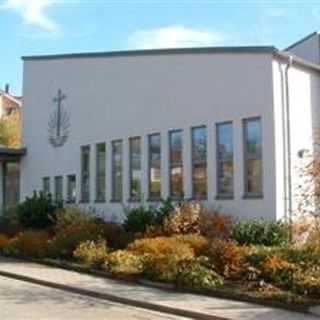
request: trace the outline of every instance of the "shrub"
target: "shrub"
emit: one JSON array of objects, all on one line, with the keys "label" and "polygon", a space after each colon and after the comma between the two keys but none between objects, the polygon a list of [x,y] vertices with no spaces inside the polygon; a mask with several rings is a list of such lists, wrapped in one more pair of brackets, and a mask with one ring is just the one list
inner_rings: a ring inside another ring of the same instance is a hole
[{"label": "shrub", "polygon": [[127,232],[136,233],[144,233],[146,230],[147,226],[154,224],[156,220],[156,213],[154,209],[150,207],[146,207],[142,205],[138,207],[129,209],[128,207],[125,211],[126,217],[124,223],[124,227]]},{"label": "shrub", "polygon": [[225,240],[230,239],[232,234],[233,224],[232,218],[230,216],[222,214],[215,210],[203,210],[200,216],[200,233],[204,236],[208,238],[216,238]]},{"label": "shrub", "polygon": [[76,207],[69,207],[57,213],[57,223],[55,229],[55,235],[51,241],[50,241],[48,254],[52,257],[56,257],[71,258],[74,251],[80,243],[89,240],[93,241],[98,240],[103,237],[103,226],[99,220],[91,213],[80,208]]},{"label": "shrub", "polygon": [[49,234],[45,231],[33,230],[28,230],[21,233],[16,237],[10,240],[8,244],[4,249],[4,253],[10,255],[18,255],[34,257],[41,257],[45,255],[48,246],[48,242],[50,238]]},{"label": "shrub", "polygon": [[1,251],[8,245],[9,241],[9,240],[8,236],[4,234],[0,234],[0,251]]},{"label": "shrub", "polygon": [[105,240],[100,240],[96,241],[87,241],[80,243],[76,249],[73,254],[73,256],[83,262],[87,265],[92,266],[100,266],[103,264],[108,252],[107,246]]},{"label": "shrub", "polygon": [[173,238],[181,242],[188,245],[193,249],[195,254],[200,256],[208,244],[208,240],[204,237],[197,234],[190,234],[186,235],[178,235]]},{"label": "shrub", "polygon": [[214,271],[206,266],[204,262],[205,257],[203,257],[190,261],[182,262],[179,269],[180,269],[177,278],[177,285],[179,286],[200,289],[209,289],[223,284],[223,278]]},{"label": "shrub", "polygon": [[104,267],[106,271],[115,274],[128,274],[126,275],[135,274],[139,274],[143,272],[143,258],[135,253],[125,250],[117,250],[107,255],[105,261]]},{"label": "shrub", "polygon": [[275,222],[270,220],[266,220],[261,218],[262,219],[256,219],[245,221],[241,221],[236,224],[233,229],[233,237],[239,244],[254,245],[275,246],[279,246],[287,243],[287,228],[283,223],[279,222]]},{"label": "shrub", "polygon": [[25,201],[20,204],[16,207],[16,211],[18,222],[25,228],[29,228],[40,229],[48,227],[53,225],[55,221],[55,213],[56,209],[61,207],[61,204],[57,204],[53,203],[51,196],[47,195],[42,192],[38,193],[34,192],[32,197],[27,197]]},{"label": "shrub", "polygon": [[128,246],[128,250],[136,254],[144,257],[144,272],[146,276],[157,279],[171,281],[175,279],[179,271],[179,263],[186,260],[192,260],[195,256],[194,250],[186,243],[175,237],[157,237],[159,238],[137,240]]},{"label": "shrub", "polygon": [[218,273],[228,278],[239,278],[244,268],[245,260],[247,247],[237,245],[234,241],[227,241],[216,239],[210,241],[205,251],[207,256],[209,257],[211,261]]},{"label": "shrub", "polygon": [[200,233],[199,224],[201,211],[202,209],[201,205],[197,203],[190,203],[184,202],[173,211],[164,221],[163,226],[164,232],[166,235],[185,234],[196,233]]},{"label": "shrub", "polygon": [[289,288],[292,286],[293,278],[293,274],[297,269],[295,265],[276,255],[271,255],[265,260],[261,266],[261,275],[263,279],[287,288]]},{"label": "shrub", "polygon": [[316,298],[320,298],[320,269],[317,265],[310,268],[307,270],[302,271],[301,269],[294,272],[293,277],[293,291],[294,291],[299,294],[315,296]]}]

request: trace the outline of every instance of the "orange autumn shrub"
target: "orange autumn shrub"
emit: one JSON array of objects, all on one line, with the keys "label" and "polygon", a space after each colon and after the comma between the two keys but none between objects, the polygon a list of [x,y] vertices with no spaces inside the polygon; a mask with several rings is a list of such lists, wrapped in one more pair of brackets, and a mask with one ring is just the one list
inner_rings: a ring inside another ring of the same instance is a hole
[{"label": "orange autumn shrub", "polygon": [[19,255],[35,257],[41,257],[45,255],[48,247],[48,243],[50,238],[50,236],[47,231],[33,230],[28,230],[21,233],[14,238],[12,238],[4,249],[4,252],[9,255]]},{"label": "orange autumn shrub", "polygon": [[245,265],[245,255],[248,249],[244,246],[240,246],[233,241],[228,241],[216,239],[212,239],[209,243],[205,250],[206,255],[210,258],[211,262],[214,266],[218,273],[228,278],[234,279],[240,277],[244,269]]},{"label": "orange autumn shrub", "polygon": [[226,215],[219,212],[215,210],[203,210],[200,216],[200,222],[199,220],[200,228],[200,234],[208,238],[217,238],[226,240],[230,239],[232,232],[233,226],[233,222],[231,216]]},{"label": "orange autumn shrub", "polygon": [[4,249],[8,244],[9,243],[9,239],[7,235],[3,234],[0,234],[0,251]]}]

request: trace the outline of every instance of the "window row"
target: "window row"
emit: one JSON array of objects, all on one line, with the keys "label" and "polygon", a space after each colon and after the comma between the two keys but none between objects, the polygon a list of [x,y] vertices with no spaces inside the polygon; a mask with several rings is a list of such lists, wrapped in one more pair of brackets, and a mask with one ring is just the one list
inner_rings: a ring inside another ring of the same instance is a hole
[{"label": "window row", "polygon": [[[261,122],[260,118],[250,118],[243,121],[244,187],[244,193],[246,197],[262,197],[262,151]],[[233,122],[216,123],[216,165],[217,187],[217,198],[233,198],[234,190],[234,161]],[[191,139],[192,189],[193,199],[207,199],[207,128],[203,126],[191,128]],[[183,130],[169,131],[168,139],[169,153],[169,193],[172,198],[183,198]],[[160,133],[148,135],[148,192],[149,200],[158,200],[161,196],[161,138]],[[130,200],[135,201],[141,200],[142,186],[141,137],[131,137],[129,141],[129,188]],[[116,140],[111,142],[111,163],[112,167],[111,180],[112,201],[119,202],[123,201],[123,140]],[[95,175],[95,201],[104,203],[106,199],[106,143],[96,144],[95,157],[96,164]],[[81,147],[80,202],[90,203],[90,145]],[[75,202],[76,184],[76,175],[68,175],[67,180],[67,202]],[[63,176],[56,176],[54,180],[54,191],[55,199],[62,200],[63,190]],[[45,192],[50,192],[50,180],[47,176],[43,181],[43,188]]]}]

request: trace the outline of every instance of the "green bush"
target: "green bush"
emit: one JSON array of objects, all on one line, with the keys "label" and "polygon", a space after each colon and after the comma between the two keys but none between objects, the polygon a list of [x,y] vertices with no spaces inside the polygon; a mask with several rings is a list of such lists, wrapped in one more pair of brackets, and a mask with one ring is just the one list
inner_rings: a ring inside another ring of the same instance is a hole
[{"label": "green bush", "polygon": [[156,210],[151,207],[146,207],[142,205],[136,208],[127,208],[125,211],[126,217],[124,223],[124,227],[127,232],[134,233],[144,233],[147,227],[148,226],[154,224],[156,220]]},{"label": "green bush", "polygon": [[74,252],[73,255],[76,259],[78,259],[85,264],[89,266],[93,266],[98,267],[102,265],[108,253],[108,250],[107,245],[105,240],[100,240],[96,241],[87,241],[80,243]]},{"label": "green bush", "polygon": [[104,269],[108,272],[114,274],[121,274],[126,275],[139,274],[143,272],[144,265],[143,264],[143,257],[127,250],[117,250],[107,255],[105,259]]},{"label": "green bush", "polygon": [[19,224],[25,228],[29,228],[40,229],[52,226],[55,222],[55,212],[57,209],[62,207],[62,204],[57,204],[53,202],[51,196],[47,195],[42,192],[38,193],[34,192],[32,197],[27,197],[24,202],[23,202],[16,207],[16,213]]},{"label": "green bush", "polygon": [[235,224],[232,235],[233,239],[237,241],[241,245],[254,245],[275,246],[279,246],[283,245],[287,243],[287,229],[285,225],[281,222],[277,222],[260,218],[246,221],[241,221]]},{"label": "green bush", "polygon": [[190,261],[182,262],[179,268],[179,272],[176,281],[178,286],[199,289],[210,289],[219,286],[223,284],[223,278],[214,271],[207,266],[207,260],[204,256]]}]

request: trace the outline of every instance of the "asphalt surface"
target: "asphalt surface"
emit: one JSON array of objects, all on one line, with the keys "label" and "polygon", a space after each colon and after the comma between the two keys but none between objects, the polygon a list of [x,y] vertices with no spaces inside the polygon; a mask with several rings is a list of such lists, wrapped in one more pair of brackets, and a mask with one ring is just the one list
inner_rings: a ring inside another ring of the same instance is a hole
[{"label": "asphalt surface", "polygon": [[139,320],[185,320],[186,318],[169,315],[109,302],[97,299],[70,293],[60,290],[48,288],[38,285],[32,284],[22,281],[6,278],[0,276],[0,319],[3,320],[104,320],[108,319]]}]

